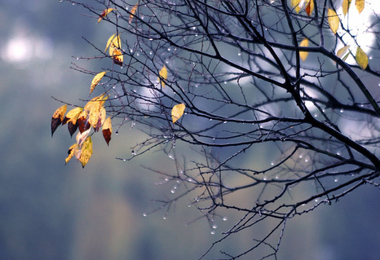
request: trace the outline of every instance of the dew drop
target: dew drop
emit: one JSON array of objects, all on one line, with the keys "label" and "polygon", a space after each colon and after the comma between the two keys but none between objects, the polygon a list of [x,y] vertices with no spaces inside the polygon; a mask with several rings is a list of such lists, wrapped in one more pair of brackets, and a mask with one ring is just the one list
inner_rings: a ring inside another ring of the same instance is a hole
[{"label": "dew drop", "polygon": [[147,217],[147,214],[145,213],[143,213],[143,217]]},{"label": "dew drop", "polygon": [[169,154],[168,157],[173,160],[174,160],[174,156],[171,154]]},{"label": "dew drop", "polygon": [[337,178],[335,178],[334,181],[336,183],[340,180]]},{"label": "dew drop", "polygon": [[240,53],[239,51],[238,56],[241,56],[241,52]]},{"label": "dew drop", "polygon": [[342,109],[340,109],[340,113],[343,113],[345,111]]},{"label": "dew drop", "polygon": [[215,235],[215,231],[213,230],[209,233],[211,233],[211,235]]},{"label": "dew drop", "polygon": [[222,217],[224,218],[221,220],[226,221],[228,220],[228,217]]},{"label": "dew drop", "polygon": [[173,195],[175,193],[175,189],[171,189],[170,193],[171,192]]},{"label": "dew drop", "polygon": [[217,225],[213,225],[212,227],[213,229],[217,229]]}]

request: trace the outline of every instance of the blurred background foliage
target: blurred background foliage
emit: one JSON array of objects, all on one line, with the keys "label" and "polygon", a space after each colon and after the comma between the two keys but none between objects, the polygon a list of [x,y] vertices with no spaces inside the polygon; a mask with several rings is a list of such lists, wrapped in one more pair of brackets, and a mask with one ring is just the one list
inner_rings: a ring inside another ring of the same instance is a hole
[{"label": "blurred background foliage", "polygon": [[[75,104],[81,104],[79,99],[87,97],[92,76],[69,69],[78,56],[92,57],[97,53],[82,37],[102,47],[113,29],[104,23],[96,24],[97,18],[84,9],[54,0],[1,0],[0,5],[0,59],[0,114],[1,122],[0,135],[2,144],[0,176],[0,259],[125,259],[146,260],[179,259],[184,260],[197,259],[220,234],[224,230],[233,224],[233,218],[217,224],[218,228],[213,236],[208,221],[202,220],[186,225],[200,215],[194,208],[188,206],[189,198],[166,213],[165,209],[143,216],[144,212],[148,212],[160,206],[150,200],[174,195],[170,192],[172,186],[155,184],[160,182],[160,176],[143,169],[141,165],[166,171],[175,171],[174,164],[170,158],[154,153],[130,162],[122,162],[114,157],[127,157],[136,141],[143,134],[136,129],[126,126],[120,130],[120,135],[114,135],[109,148],[100,136],[94,136],[94,155],[84,170],[75,160],[65,166],[64,161],[69,146],[74,143],[65,127],[59,128],[52,139],[50,131],[50,122],[53,111],[61,104],[50,96]],[[319,208],[313,212],[290,221],[285,232],[280,259],[378,259],[380,252],[379,211],[379,191],[371,186],[360,189],[333,205]],[[249,244],[251,237],[249,232],[229,244],[230,250]],[[89,70],[99,70],[99,64],[95,61],[81,61],[80,65]],[[250,200],[246,196],[240,200]]]}]

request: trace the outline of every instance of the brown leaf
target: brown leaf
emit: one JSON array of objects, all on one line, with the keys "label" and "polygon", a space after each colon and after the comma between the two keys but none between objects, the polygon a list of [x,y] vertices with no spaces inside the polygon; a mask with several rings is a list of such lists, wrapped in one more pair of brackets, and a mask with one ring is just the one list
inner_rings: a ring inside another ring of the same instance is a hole
[{"label": "brown leaf", "polygon": [[129,17],[129,23],[130,25],[132,21],[138,7],[138,3],[136,4],[135,5],[131,10],[131,13]]},{"label": "brown leaf", "polygon": [[308,16],[312,16],[311,15],[314,9],[314,0],[308,0],[306,5],[305,10]]},{"label": "brown leaf", "polygon": [[77,123],[79,130],[82,133],[91,127],[91,126],[88,122],[87,116],[88,118],[88,114],[86,110],[83,110],[79,116],[78,115]]},{"label": "brown leaf", "polygon": [[109,116],[105,121],[102,127],[102,130],[103,136],[107,144],[108,146],[111,139],[112,129],[112,124],[111,119]]},{"label": "brown leaf", "polygon": [[98,21],[98,23],[112,11],[115,9],[112,8],[108,8],[104,10],[103,10],[100,16],[99,17],[97,23]]},{"label": "brown leaf", "polygon": [[64,114],[65,114],[67,109],[67,105],[62,105],[64,106],[59,107],[54,113],[51,120],[51,129],[52,137],[58,126],[63,122],[64,118]]},{"label": "brown leaf", "polygon": [[113,60],[114,63],[120,66],[124,65],[123,64],[123,56],[121,51],[117,49],[115,49],[112,56]]}]

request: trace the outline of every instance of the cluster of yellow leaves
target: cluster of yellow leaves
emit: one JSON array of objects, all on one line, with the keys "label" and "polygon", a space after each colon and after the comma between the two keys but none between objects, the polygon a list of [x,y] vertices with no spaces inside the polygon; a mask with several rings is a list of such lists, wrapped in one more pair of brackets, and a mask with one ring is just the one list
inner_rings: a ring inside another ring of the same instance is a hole
[{"label": "cluster of yellow leaves", "polygon": [[66,164],[73,156],[81,162],[83,167],[86,165],[90,158],[93,150],[91,137],[89,135],[92,128],[96,133],[102,126],[103,137],[108,145],[110,141],[112,132],[112,124],[110,116],[106,120],[106,111],[104,107],[104,104],[107,99],[105,93],[90,100],[83,108],[79,107],[74,108],[65,115],[67,109],[67,105],[64,105],[58,108],[53,114],[51,122],[51,130],[53,135],[58,126],[68,123],[68,127],[71,137],[75,132],[79,128],[76,138],[76,143],[71,146],[68,151],[69,155],[66,159]]}]

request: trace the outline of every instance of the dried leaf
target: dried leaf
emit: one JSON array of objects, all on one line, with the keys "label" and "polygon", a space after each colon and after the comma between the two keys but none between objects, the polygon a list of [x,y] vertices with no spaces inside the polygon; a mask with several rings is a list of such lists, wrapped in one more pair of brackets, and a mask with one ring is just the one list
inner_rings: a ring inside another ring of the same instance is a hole
[{"label": "dried leaf", "polygon": [[359,13],[360,14],[363,10],[365,5],[365,1],[363,0],[355,0],[355,5]]},{"label": "dried leaf", "polygon": [[101,72],[96,75],[95,76],[92,80],[91,84],[90,93],[91,94],[97,85],[103,77],[107,72],[108,71],[105,71]]},{"label": "dried leaf", "polygon": [[121,53],[120,51],[121,47],[121,40],[120,35],[118,35],[114,37],[111,41],[109,45],[109,54],[110,56],[114,56],[115,54],[114,55],[115,50],[117,50]]},{"label": "dried leaf", "polygon": [[67,105],[65,104],[57,109],[54,113],[51,120],[51,129],[52,137],[58,126],[63,122],[64,118],[64,114],[65,114],[67,109]]},{"label": "dried leaf", "polygon": [[83,143],[88,136],[91,130],[92,129],[89,129],[87,130],[82,133],[78,132],[76,136],[76,141],[78,145],[79,148],[81,148],[83,144]]},{"label": "dried leaf", "polygon": [[79,115],[77,120],[77,124],[80,132],[82,133],[91,127],[91,126],[88,122],[88,114],[86,110],[83,110]]},{"label": "dried leaf", "polygon": [[[305,39],[303,39],[299,45],[301,47],[308,47],[309,45],[309,41],[306,37]],[[299,54],[302,61],[305,61],[308,55],[308,52],[302,51],[300,51]]]},{"label": "dried leaf", "polygon": [[70,110],[66,115],[62,123],[63,124],[69,123],[68,124],[68,129],[71,136],[74,134],[77,129],[78,125],[77,124],[77,120],[83,109],[82,107],[77,107],[75,108]]},{"label": "dried leaf", "polygon": [[93,151],[93,146],[91,138],[91,136],[88,136],[84,141],[81,148],[81,153],[79,159],[79,161],[81,162],[83,169],[85,166],[88,162],[92,155]]},{"label": "dried leaf", "polygon": [[350,46],[351,45],[347,45],[338,50],[337,55],[337,57],[341,58],[348,50]]},{"label": "dried leaf", "polygon": [[166,80],[168,76],[168,72],[166,66],[164,65],[159,72],[159,76],[158,79],[160,83],[163,88],[165,87],[165,83],[164,80]]},{"label": "dried leaf", "polygon": [[343,0],[342,4],[342,8],[344,16],[346,16],[346,14],[347,14],[352,0]]},{"label": "dried leaf", "polygon": [[110,141],[111,140],[112,128],[112,122],[110,117],[108,117],[105,121],[102,127],[102,130],[103,136],[107,144],[108,146]]},{"label": "dried leaf", "polygon": [[185,104],[181,103],[182,104],[178,104],[173,107],[171,112],[172,120],[173,124],[179,119],[181,118],[184,112],[185,108]]},{"label": "dried leaf", "polygon": [[113,8],[108,8],[104,10],[103,10],[97,22],[99,23],[103,18],[107,16],[110,12],[114,10]]},{"label": "dried leaf", "polygon": [[306,5],[305,10],[308,16],[312,16],[311,15],[314,9],[314,0],[308,0]]},{"label": "dried leaf", "polygon": [[366,53],[359,47],[357,47],[356,56],[356,61],[360,67],[364,70],[367,68],[368,64],[368,57]]},{"label": "dried leaf", "polygon": [[327,12],[328,17],[328,21],[330,28],[335,35],[337,31],[338,30],[340,21],[339,18],[336,13],[333,9],[328,9],[328,14]]},{"label": "dried leaf", "polygon": [[123,65],[123,56],[121,51],[117,49],[116,48],[113,52],[112,59],[113,57],[113,62],[118,65],[121,66]]},{"label": "dried leaf", "polygon": [[95,130],[97,132],[104,121],[106,116],[106,114],[105,110],[103,106],[105,102],[105,101],[108,97],[104,96],[106,95],[104,94],[101,95],[96,97],[91,100],[85,105],[84,109],[87,113],[87,120],[90,126],[91,125]]},{"label": "dried leaf", "polygon": [[111,44],[111,43],[115,37],[116,35],[116,33],[114,34],[108,39],[104,53],[105,52],[106,52],[109,47]]},{"label": "dried leaf", "polygon": [[131,13],[129,17],[129,23],[130,25],[132,21],[138,7],[138,3],[131,9]]},{"label": "dried leaf", "polygon": [[74,144],[70,147],[68,151],[68,155],[66,159],[65,160],[66,165],[77,152],[78,150],[78,144],[76,143]]}]

